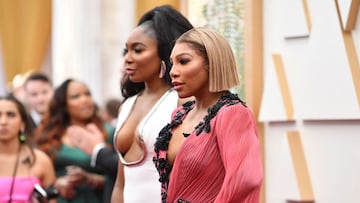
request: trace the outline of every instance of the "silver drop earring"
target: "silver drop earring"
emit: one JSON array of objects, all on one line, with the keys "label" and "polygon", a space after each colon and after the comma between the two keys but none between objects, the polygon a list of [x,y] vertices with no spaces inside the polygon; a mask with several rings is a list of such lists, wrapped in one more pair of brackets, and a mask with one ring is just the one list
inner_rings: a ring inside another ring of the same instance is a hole
[{"label": "silver drop earring", "polygon": [[166,70],[166,65],[164,61],[162,59],[161,63],[160,68],[159,78],[163,78],[165,74]]}]

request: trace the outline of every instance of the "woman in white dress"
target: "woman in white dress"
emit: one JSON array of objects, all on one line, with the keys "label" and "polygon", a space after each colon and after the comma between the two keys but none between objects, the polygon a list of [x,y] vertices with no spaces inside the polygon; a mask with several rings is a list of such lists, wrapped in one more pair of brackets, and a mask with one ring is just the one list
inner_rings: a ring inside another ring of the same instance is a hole
[{"label": "woman in white dress", "polygon": [[176,91],[172,90],[171,81],[169,74],[171,67],[171,63],[169,59],[175,40],[183,33],[192,28],[190,22],[180,13],[171,7],[166,5],[157,7],[147,12],[140,20],[137,27],[133,31],[128,38],[124,52],[124,66],[125,76],[122,86],[122,93],[125,99],[124,103],[121,105],[116,132],[115,131],[114,145],[119,155],[119,164],[117,177],[112,196],[112,202],[138,203],[149,202],[159,203],[161,200],[161,186],[159,180],[159,175],[154,165],[152,160],[155,142],[160,130],[170,121],[172,111],[182,103],[178,98]]}]

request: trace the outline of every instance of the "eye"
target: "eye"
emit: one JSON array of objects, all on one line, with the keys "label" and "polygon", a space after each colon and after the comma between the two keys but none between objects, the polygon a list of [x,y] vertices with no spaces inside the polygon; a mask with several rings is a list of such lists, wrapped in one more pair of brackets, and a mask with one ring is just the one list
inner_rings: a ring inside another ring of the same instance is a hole
[{"label": "eye", "polygon": [[143,50],[139,48],[135,48],[134,51],[135,53],[140,54],[142,51]]},{"label": "eye", "polygon": [[80,95],[78,94],[73,94],[75,95],[70,95],[70,99],[76,99],[80,97]]},{"label": "eye", "polygon": [[16,113],[14,112],[7,112],[7,116],[11,118],[16,117]]},{"label": "eye", "polygon": [[185,65],[191,60],[187,59],[180,59],[179,62],[180,64]]}]

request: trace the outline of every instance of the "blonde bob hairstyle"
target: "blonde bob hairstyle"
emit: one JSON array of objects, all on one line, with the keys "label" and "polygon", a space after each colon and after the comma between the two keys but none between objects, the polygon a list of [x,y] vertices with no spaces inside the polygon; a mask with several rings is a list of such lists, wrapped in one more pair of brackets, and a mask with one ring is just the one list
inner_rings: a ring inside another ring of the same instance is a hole
[{"label": "blonde bob hairstyle", "polygon": [[219,92],[228,90],[233,87],[240,84],[238,76],[237,71],[236,61],[234,55],[230,46],[226,39],[220,34],[213,30],[206,28],[194,28],[182,34],[177,40],[176,43],[186,43],[196,50],[204,59],[206,65],[209,71],[209,92]]}]

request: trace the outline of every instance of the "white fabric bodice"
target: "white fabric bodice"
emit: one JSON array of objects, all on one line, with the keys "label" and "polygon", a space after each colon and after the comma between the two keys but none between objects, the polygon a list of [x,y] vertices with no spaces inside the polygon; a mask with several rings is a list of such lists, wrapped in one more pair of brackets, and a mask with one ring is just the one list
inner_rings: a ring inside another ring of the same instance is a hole
[{"label": "white fabric bodice", "polygon": [[[140,121],[138,128],[138,135],[143,142],[146,151],[144,159],[141,162],[134,165],[127,165],[132,163],[127,163],[118,151],[119,159],[124,165],[124,176],[125,180],[124,191],[124,202],[129,203],[152,202],[157,203],[161,202],[161,186],[159,180],[159,175],[154,165],[152,160],[154,152],[154,144],[160,131],[165,125],[171,121],[171,114],[177,106],[178,100],[177,92],[172,89],[170,89],[158,100],[146,116]],[[116,150],[116,138],[117,134],[125,122],[132,111],[134,105],[138,95],[128,98],[121,106],[118,118],[114,139],[114,143]]]}]

